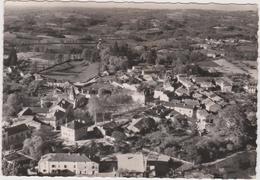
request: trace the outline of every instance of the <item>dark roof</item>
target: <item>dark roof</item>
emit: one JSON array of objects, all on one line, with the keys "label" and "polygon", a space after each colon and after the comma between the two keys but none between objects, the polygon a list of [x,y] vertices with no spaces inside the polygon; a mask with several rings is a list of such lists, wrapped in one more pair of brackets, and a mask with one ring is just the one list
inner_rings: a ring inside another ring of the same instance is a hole
[{"label": "dark roof", "polygon": [[68,100],[62,99],[58,102],[57,106],[58,105],[63,108],[66,109],[72,105],[72,104],[67,101]]},{"label": "dark roof", "polygon": [[113,129],[118,127],[117,123],[113,121],[110,122],[103,125],[104,130],[105,129]]},{"label": "dark roof", "polygon": [[76,129],[74,130],[78,129],[88,126],[88,124],[87,123],[83,123],[76,120],[74,121],[72,121],[64,125],[66,127],[72,129]]},{"label": "dark roof", "polygon": [[44,159],[45,159],[49,161],[57,161],[74,162],[91,162],[91,160],[87,157],[84,155],[82,155],[74,153],[71,154],[67,153],[50,153],[45,155],[41,158]]},{"label": "dark roof", "polygon": [[34,107],[29,107],[32,111],[32,112],[37,114],[38,113],[46,113],[50,110],[48,108]]},{"label": "dark roof", "polygon": [[22,155],[17,153],[18,152],[14,152],[14,153],[9,154],[5,156],[4,155],[4,159],[6,159],[8,161],[19,161],[30,160],[30,159]]},{"label": "dark roof", "polygon": [[63,118],[65,114],[65,112],[58,110],[59,111],[55,111],[54,116],[58,119]]},{"label": "dark roof", "polygon": [[8,136],[18,133],[29,130],[28,126],[25,124],[22,124],[8,128],[5,129],[5,130],[8,134]]},{"label": "dark roof", "polygon": [[[155,121],[154,119],[149,117],[144,117],[146,118],[143,118],[134,125],[134,127],[135,127],[140,130],[144,129],[150,127],[148,128],[153,128],[154,124],[155,126]],[[147,126],[149,127],[146,127]]]}]

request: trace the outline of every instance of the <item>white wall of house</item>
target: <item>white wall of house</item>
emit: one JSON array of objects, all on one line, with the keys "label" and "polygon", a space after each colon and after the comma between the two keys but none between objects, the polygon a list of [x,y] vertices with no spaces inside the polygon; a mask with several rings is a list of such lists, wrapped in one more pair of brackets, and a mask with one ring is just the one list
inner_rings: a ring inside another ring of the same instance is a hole
[{"label": "white wall of house", "polygon": [[185,115],[189,117],[192,117],[193,115],[193,109],[192,109],[185,107],[174,107],[174,110],[178,112],[183,115]]},{"label": "white wall of house", "polygon": [[77,175],[94,175],[98,173],[98,170],[99,166],[97,163],[93,162],[72,162],[60,161],[62,162],[56,161],[50,161],[42,159],[41,159],[38,164],[38,170],[40,173],[47,174],[51,173],[58,170],[68,170],[75,173]]}]

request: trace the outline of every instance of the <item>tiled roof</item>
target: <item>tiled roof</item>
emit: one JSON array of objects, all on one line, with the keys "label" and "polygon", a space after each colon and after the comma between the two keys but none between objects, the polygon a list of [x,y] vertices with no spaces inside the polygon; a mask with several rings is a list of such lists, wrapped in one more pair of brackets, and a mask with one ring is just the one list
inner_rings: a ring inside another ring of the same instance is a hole
[{"label": "tiled roof", "polygon": [[74,153],[71,154],[67,153],[48,153],[50,154],[46,154],[40,159],[44,159],[48,161],[57,161],[61,162],[59,161],[68,162],[91,162],[91,160],[87,157],[84,155],[82,155]]}]

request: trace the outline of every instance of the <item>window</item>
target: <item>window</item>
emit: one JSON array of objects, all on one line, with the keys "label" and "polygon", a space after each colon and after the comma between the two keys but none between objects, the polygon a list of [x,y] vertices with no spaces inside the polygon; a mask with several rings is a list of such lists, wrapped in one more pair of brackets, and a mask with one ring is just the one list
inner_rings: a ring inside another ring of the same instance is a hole
[{"label": "window", "polygon": [[74,165],[74,168],[76,168],[76,165]]},{"label": "window", "polygon": [[95,166],[93,164],[92,169],[95,169]]},{"label": "window", "polygon": [[64,168],[67,168],[67,165],[64,165]]},{"label": "window", "polygon": [[46,169],[43,169],[43,172],[46,172]]},{"label": "window", "polygon": [[57,166],[53,165],[52,164],[52,168],[55,168]]}]

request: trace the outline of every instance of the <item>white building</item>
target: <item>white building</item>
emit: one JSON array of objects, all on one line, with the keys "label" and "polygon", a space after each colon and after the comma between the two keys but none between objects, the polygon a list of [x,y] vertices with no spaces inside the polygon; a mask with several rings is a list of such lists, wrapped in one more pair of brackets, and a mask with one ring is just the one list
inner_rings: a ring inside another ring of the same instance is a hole
[{"label": "white building", "polygon": [[146,100],[144,92],[140,92],[134,91],[131,93],[131,96],[133,100],[134,101],[140,104],[144,105],[146,102]]},{"label": "white building", "polygon": [[161,102],[162,101],[169,102],[170,100],[170,99],[167,94],[166,95],[163,91],[159,90],[155,90],[154,93],[154,98],[157,98],[155,99],[159,98]]},{"label": "white building", "polygon": [[92,161],[84,155],[75,154],[61,153],[51,153],[43,155],[38,163],[38,172],[42,173],[43,174],[58,173],[62,171],[63,170],[67,170],[75,174],[76,175],[94,175],[98,173],[99,165],[96,163]]},{"label": "white building", "polygon": [[141,153],[135,154],[130,153],[126,154],[118,154],[117,157],[117,161],[118,171],[122,173],[123,174],[124,172],[128,173],[132,173],[136,176],[142,177],[146,171],[147,169],[147,160],[145,156]]}]

